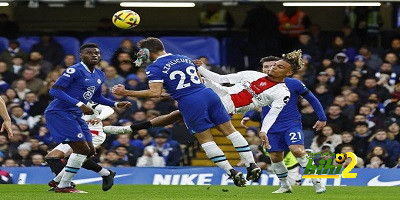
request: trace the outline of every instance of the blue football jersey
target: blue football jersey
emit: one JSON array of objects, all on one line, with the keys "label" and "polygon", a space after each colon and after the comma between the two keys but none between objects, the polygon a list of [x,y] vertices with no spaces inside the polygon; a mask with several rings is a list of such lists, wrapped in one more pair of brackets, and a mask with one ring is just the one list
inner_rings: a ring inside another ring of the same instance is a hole
[{"label": "blue football jersey", "polygon": [[191,94],[206,88],[201,82],[197,74],[196,66],[191,59],[185,56],[179,55],[167,54],[160,57],[152,64],[146,68],[146,74],[149,80],[149,83],[162,82],[167,92],[171,95],[173,99],[177,99],[183,96]]},{"label": "blue football jersey", "polygon": [[[67,68],[64,72],[54,84],[53,88],[57,88],[61,89],[68,95],[72,98],[77,100],[76,103],[80,101],[86,104],[93,96],[96,90],[101,90],[101,86],[105,79],[105,74],[100,70],[96,68],[93,73],[81,62],[71,66]],[[68,102],[55,98],[48,106],[46,109],[46,112],[51,111],[56,111],[60,110],[63,111],[67,111],[82,114],[80,108]]]},{"label": "blue football jersey", "polygon": [[[281,112],[279,114],[275,122],[270,129],[269,132],[273,133],[282,131],[282,129],[287,128],[294,125],[298,125],[301,126],[301,115],[298,108],[298,103],[299,95],[309,92],[307,88],[302,82],[297,79],[293,78],[285,78],[284,82],[289,90],[291,96],[288,102]],[[264,118],[269,111],[271,107],[267,106],[266,106],[262,108],[262,118]]]}]

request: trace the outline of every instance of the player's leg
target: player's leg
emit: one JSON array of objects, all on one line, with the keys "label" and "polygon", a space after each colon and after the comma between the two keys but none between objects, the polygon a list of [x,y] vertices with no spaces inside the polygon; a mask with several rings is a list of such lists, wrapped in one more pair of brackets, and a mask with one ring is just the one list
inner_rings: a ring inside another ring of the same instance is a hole
[{"label": "player's leg", "polygon": [[[93,158],[88,157],[86,161],[83,163],[82,168],[86,169],[91,170],[97,173],[101,176],[103,180],[102,189],[104,191],[108,191],[113,186],[115,174],[116,174],[113,170],[109,170],[102,167],[93,160]],[[106,136],[104,133],[96,131],[96,135],[92,133],[92,142],[88,142],[89,146],[93,146],[94,149],[98,148],[105,140]]]},{"label": "player's leg", "polygon": [[194,134],[194,135],[197,139],[201,145],[201,146],[206,153],[206,156],[211,160],[219,167],[223,169],[234,181],[235,185],[241,187],[245,185],[245,181],[242,173],[237,171],[232,167],[222,151],[213,140],[213,137],[211,133],[210,129],[208,129],[204,131],[199,133]]},{"label": "player's leg", "polygon": [[[306,156],[306,153],[304,147],[304,136],[303,131],[301,126],[295,126],[291,128],[284,134],[285,136],[285,141],[287,145],[288,145],[290,150],[296,158],[299,163],[301,167],[305,168],[307,165],[309,160]],[[326,191],[326,188],[319,178],[313,178],[315,179],[311,179],[314,186],[315,191],[318,193],[322,193]]]},{"label": "player's leg", "polygon": [[152,127],[157,127],[166,126],[174,123],[178,121],[182,120],[182,116],[179,110],[176,110],[166,115],[162,115],[155,118],[149,121],[142,122],[137,124],[134,124],[130,126],[107,126],[103,127],[104,132],[110,134],[124,134],[131,133],[136,130],[147,129],[151,128]]},{"label": "player's leg", "polygon": [[247,174],[246,178],[247,180],[251,180],[258,181],[259,178],[261,174],[261,168],[259,168],[255,162],[254,157],[248,144],[248,143],[241,133],[236,130],[230,121],[223,123],[216,126],[218,130],[222,132],[232,143],[236,150],[244,161],[245,161],[245,165],[247,168]]},{"label": "player's leg", "polygon": [[[58,186],[55,190],[55,192],[74,193],[80,193],[84,192],[71,187],[71,181],[74,175],[75,175],[90,152],[90,150],[87,144],[85,136],[86,135],[83,131],[78,121],[83,119],[79,116],[72,115],[69,113],[60,111],[56,112],[45,112],[45,118],[47,122],[47,126],[55,142],[65,142],[69,144],[73,151],[69,158],[63,174],[59,182]],[[57,177],[58,177],[63,173],[61,172]],[[91,136],[89,139],[91,140]]]},{"label": "player's leg", "polygon": [[288,180],[288,170],[283,160],[284,156],[284,151],[288,150],[288,148],[285,143],[284,138],[284,133],[269,133],[267,134],[270,146],[270,149],[267,149],[268,152],[271,160],[271,167],[277,176],[280,181],[280,188],[277,190],[272,193],[291,193],[292,189],[290,184]]},{"label": "player's leg", "polygon": [[64,169],[66,161],[64,159],[66,153],[71,150],[70,146],[66,144],[60,144],[57,146],[52,150],[45,156],[45,159],[48,165],[55,176],[56,176]]}]

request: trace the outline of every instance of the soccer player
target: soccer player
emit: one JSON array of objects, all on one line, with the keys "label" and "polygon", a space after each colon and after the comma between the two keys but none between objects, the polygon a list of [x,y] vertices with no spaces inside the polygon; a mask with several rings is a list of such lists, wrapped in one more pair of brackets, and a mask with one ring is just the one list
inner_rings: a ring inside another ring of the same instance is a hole
[{"label": "soccer player", "polygon": [[[106,135],[103,131],[103,126],[102,121],[109,117],[114,113],[114,109],[108,106],[98,104],[90,102],[86,105],[93,110],[94,114],[90,115],[84,115],[83,118],[88,124],[88,126],[92,135],[92,139],[94,148],[98,148],[106,139]],[[71,152],[71,147],[67,144],[60,144],[51,151],[46,155],[46,161],[54,174],[57,176],[62,171],[65,166],[65,162],[64,158],[68,156]],[[114,171],[103,168],[99,165],[93,160],[93,159],[89,158],[83,163],[82,167],[86,169],[91,170],[99,174],[103,179],[102,191],[108,191],[113,185],[115,173]],[[47,184],[52,188],[48,191],[52,191],[56,188],[57,184],[60,180],[54,179]],[[57,177],[61,178],[61,175]]]},{"label": "soccer player", "polygon": [[[268,151],[272,162],[272,166],[281,183],[281,187],[272,193],[291,193],[292,191],[288,178],[288,170],[283,160],[284,152],[290,149],[290,150],[294,155],[301,166],[302,167],[306,167],[308,162],[304,148],[304,138],[301,121],[301,116],[298,107],[298,100],[300,95],[306,99],[311,105],[315,111],[318,117],[318,120],[314,126],[317,131],[321,130],[326,124],[327,119],[320,103],[316,97],[306,87],[302,82],[297,79],[291,78],[285,78],[284,81],[290,92],[291,97],[289,101],[277,118],[275,122],[270,129],[268,133],[268,138],[271,148],[266,150]],[[272,66],[281,58],[273,57],[263,57],[260,62],[262,64],[264,73],[268,73],[272,68]],[[326,191],[325,186],[320,181],[320,179],[312,179],[312,182],[317,193],[322,193]],[[243,118],[241,123],[245,128],[245,124],[250,120],[251,112],[245,114],[244,118]],[[268,116],[268,112],[272,112],[268,106],[262,108],[262,117]]]},{"label": "soccer player", "polygon": [[12,138],[13,136],[12,130],[11,127],[11,119],[7,111],[7,108],[5,103],[3,99],[0,96],[0,115],[2,118],[4,122],[2,124],[0,132],[7,131],[8,135],[8,138]]},{"label": "soccer player", "polygon": [[163,86],[173,98],[178,101],[178,106],[188,130],[196,137],[209,158],[218,166],[223,169],[233,180],[235,185],[241,187],[246,183],[242,173],[236,170],[230,165],[221,149],[216,144],[213,139],[210,128],[217,127],[227,138],[231,140],[236,149],[245,161],[248,172],[247,180],[256,179],[260,176],[261,170],[255,163],[254,159],[249,146],[245,139],[231,124],[230,117],[217,94],[203,84],[197,74],[196,66],[191,59],[185,56],[177,55],[166,53],[163,44],[159,39],[150,37],[143,40],[139,41],[138,45],[142,50],[138,52],[146,51],[150,60],[155,62],[146,68],[146,73],[149,80],[149,90],[136,91],[126,90],[123,85],[114,86],[112,90],[114,94],[142,98],[150,98],[161,97]]},{"label": "soccer player", "polygon": [[85,160],[95,154],[95,149],[92,142],[92,137],[87,124],[82,118],[82,114],[91,115],[94,111],[85,105],[90,100],[97,103],[113,107],[126,108],[131,106],[131,102],[115,102],[107,99],[102,95],[101,86],[105,79],[105,74],[94,66],[99,63],[101,58],[99,47],[95,43],[90,43],[80,46],[80,54],[81,62],[71,66],[66,69],[63,74],[56,82],[49,92],[55,98],[45,110],[45,117],[49,131],[55,142],[63,143],[67,143],[73,150],[64,169],[65,173],[59,173],[60,177],[55,179],[60,180],[54,192],[69,193],[87,193],[76,189],[70,185],[73,177],[78,171]]}]

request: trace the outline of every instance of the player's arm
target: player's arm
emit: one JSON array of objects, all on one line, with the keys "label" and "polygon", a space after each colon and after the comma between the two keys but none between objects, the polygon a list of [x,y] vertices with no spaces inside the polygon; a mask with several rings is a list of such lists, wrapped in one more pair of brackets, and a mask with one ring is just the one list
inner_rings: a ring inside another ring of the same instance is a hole
[{"label": "player's arm", "polygon": [[77,72],[75,68],[70,68],[66,69],[62,76],[60,76],[51,89],[50,88],[49,94],[54,97],[62,101],[71,105],[71,106],[75,105],[79,107],[83,104],[83,103],[78,100],[74,98],[73,98],[64,92],[65,88],[68,88],[75,80],[79,78],[79,72]]},{"label": "player's arm", "polygon": [[6,130],[8,134],[8,138],[12,138],[13,136],[12,130],[11,127],[11,119],[7,111],[7,108],[5,103],[3,99],[0,96],[0,114],[2,118],[4,121],[1,127],[1,130],[0,130],[2,133],[5,129]]},{"label": "player's arm", "polygon": [[246,112],[243,117],[240,124],[241,126],[247,129],[248,127],[246,125],[249,120],[250,122],[250,117],[253,115],[254,111],[255,110],[251,110],[251,111]]},{"label": "player's arm", "polygon": [[299,88],[299,93],[310,103],[316,114],[318,118],[318,120],[314,126],[312,127],[314,128],[318,131],[322,129],[326,124],[327,118],[325,114],[322,106],[318,99],[315,96],[303,83],[299,82],[301,85]]},{"label": "player's arm", "polygon": [[220,84],[227,83],[234,84],[239,82],[242,80],[242,76],[236,73],[224,75],[221,75],[208,70],[208,69],[205,68],[203,63],[199,60],[195,60],[194,62],[198,67],[198,72],[206,78],[211,80],[215,82]]},{"label": "player's arm", "polygon": [[99,104],[106,105],[112,107],[125,108],[129,108],[133,105],[131,103],[127,101],[117,102],[110,100],[104,97],[101,90],[101,87],[95,91],[91,100]]},{"label": "player's arm", "polygon": [[149,83],[149,89],[147,90],[136,91],[130,90],[126,90],[124,85],[119,84],[113,87],[112,90],[113,94],[125,96],[128,96],[140,98],[159,98],[161,95],[163,87],[163,83],[161,82],[151,82],[153,83]]},{"label": "player's arm", "polygon": [[90,107],[95,110],[99,112],[99,114],[96,118],[88,120],[87,121],[88,124],[95,124],[99,123],[104,120],[110,116],[115,112],[114,109],[109,106],[107,106],[99,104],[91,104]]},{"label": "player's arm", "polygon": [[290,95],[289,91],[285,91],[285,92],[280,91],[276,96],[277,98],[272,102],[271,107],[271,108],[268,113],[264,118],[262,124],[261,130],[259,135],[265,148],[268,148],[269,144],[267,136],[267,134],[269,130],[275,122],[279,114],[288,101],[289,101]]}]

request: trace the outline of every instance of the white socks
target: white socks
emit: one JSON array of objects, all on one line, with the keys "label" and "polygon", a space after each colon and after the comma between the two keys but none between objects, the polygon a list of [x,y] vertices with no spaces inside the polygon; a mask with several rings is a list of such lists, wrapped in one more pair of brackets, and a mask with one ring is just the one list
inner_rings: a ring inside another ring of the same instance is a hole
[{"label": "white socks", "polygon": [[[301,157],[303,158],[296,158],[301,167],[305,168],[307,165],[309,161],[309,159],[305,156]],[[312,180],[311,178],[312,182],[314,185],[321,181],[319,178],[312,178]]]},{"label": "white socks", "polygon": [[[69,187],[72,179],[81,167],[84,161],[86,160],[87,156],[85,155],[80,154],[72,153],[69,158],[66,166],[63,171],[59,174],[63,173],[61,180],[58,186],[60,188],[62,188]],[[55,178],[56,179],[58,176]]]},{"label": "white socks", "polygon": [[227,137],[232,143],[238,153],[239,153],[241,157],[245,162],[245,166],[248,167],[250,166],[250,163],[255,163],[255,161],[252,153],[247,141],[246,140],[240,133],[240,132],[237,131],[233,133],[227,136]]},{"label": "white socks", "polygon": [[202,147],[206,153],[207,157],[211,159],[216,165],[226,171],[227,174],[230,175],[230,171],[228,170],[233,169],[233,168],[227,160],[222,150],[218,147],[214,141],[210,141],[202,144]]},{"label": "white socks", "polygon": [[287,177],[288,177],[288,170],[286,166],[282,160],[281,162],[273,163],[271,164],[272,168],[279,179],[281,183],[281,187],[288,188],[290,187],[290,184]]},{"label": "white socks", "polygon": [[106,176],[110,175],[110,171],[104,168],[102,168],[101,171],[100,171],[97,173],[101,176]]}]

